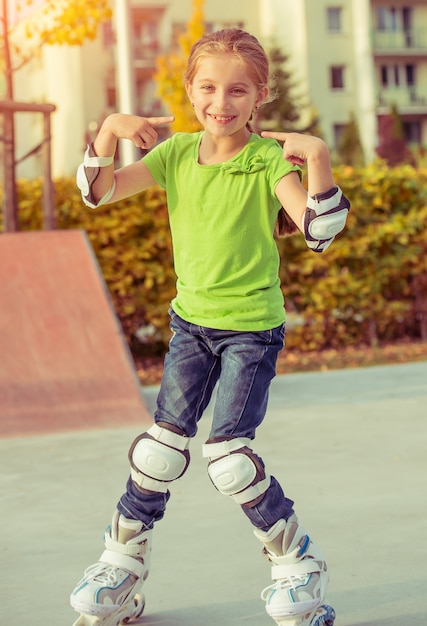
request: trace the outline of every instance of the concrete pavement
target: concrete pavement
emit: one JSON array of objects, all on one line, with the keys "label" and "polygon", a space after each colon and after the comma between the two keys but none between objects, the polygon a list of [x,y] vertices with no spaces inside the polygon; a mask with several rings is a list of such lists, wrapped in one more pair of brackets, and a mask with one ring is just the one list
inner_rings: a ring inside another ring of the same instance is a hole
[{"label": "concrete pavement", "polygon": [[[422,363],[329,372],[296,374],[278,377],[272,385],[268,414],[254,446],[295,503],[300,520],[327,556],[331,574],[329,601],[337,611],[336,626],[427,626],[427,578],[426,555],[427,517],[426,481],[427,469],[427,362]],[[1,626],[71,626],[77,615],[68,607],[68,594],[86,566],[97,560],[102,548],[102,534],[127,478],[127,449],[139,430],[132,426],[0,439],[0,474]],[[207,436],[212,411],[208,408],[192,447],[192,463],[185,477],[174,485],[166,517],[156,526],[151,573],[146,585],[147,608],[137,624],[155,626],[266,626],[274,624],[266,614],[258,593],[269,583],[270,571],[248,522],[234,502],[217,493],[209,482],[200,448]],[[143,393],[148,409],[153,407],[157,388],[144,388]]]}]

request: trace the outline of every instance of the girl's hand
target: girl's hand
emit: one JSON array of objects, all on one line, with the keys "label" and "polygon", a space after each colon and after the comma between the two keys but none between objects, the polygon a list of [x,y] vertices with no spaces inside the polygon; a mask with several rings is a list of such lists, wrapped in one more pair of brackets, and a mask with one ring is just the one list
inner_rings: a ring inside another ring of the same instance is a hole
[{"label": "girl's hand", "polygon": [[275,139],[279,141],[283,142],[283,158],[295,165],[302,165],[310,159],[319,159],[324,155],[328,155],[328,150],[326,145],[323,140],[317,137],[298,133],[275,132],[263,131],[261,136]]},{"label": "girl's hand", "polygon": [[109,131],[117,138],[128,139],[132,141],[136,147],[143,149],[150,149],[157,143],[158,134],[155,128],[164,125],[166,125],[174,121],[174,116],[156,117],[146,118],[128,114],[123,114],[117,113],[109,116],[105,121],[103,125],[105,130]]},{"label": "girl's hand", "polygon": [[[318,137],[296,133],[274,132],[267,131],[261,133],[262,136],[272,138],[283,142],[283,158],[297,165],[307,164],[308,182],[308,194],[313,197],[317,194],[331,189],[335,184],[331,167],[329,151],[325,142]],[[292,190],[289,191],[290,184],[283,184],[280,190],[281,196],[279,199],[288,212],[287,196]],[[289,202],[294,203],[297,207],[298,201],[294,199]],[[298,223],[292,214],[291,215],[293,220]],[[277,188],[275,193],[278,195]]]}]

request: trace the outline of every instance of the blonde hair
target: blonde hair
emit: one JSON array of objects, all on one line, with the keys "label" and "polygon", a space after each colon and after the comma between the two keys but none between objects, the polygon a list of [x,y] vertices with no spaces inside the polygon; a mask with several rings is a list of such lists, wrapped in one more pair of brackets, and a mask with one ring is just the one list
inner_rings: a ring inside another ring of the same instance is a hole
[{"label": "blonde hair", "polygon": [[[270,78],[268,57],[264,49],[256,37],[243,30],[235,28],[227,28],[205,35],[194,44],[191,49],[184,77],[185,82],[192,83],[197,72],[201,61],[208,56],[220,54],[232,54],[240,61],[247,71],[250,78],[258,90],[268,86]],[[274,237],[281,237],[295,233],[298,229],[282,207],[279,211],[274,233]],[[263,102],[272,101],[275,96],[270,94]],[[252,130],[248,121],[248,129]]]},{"label": "blonde hair", "polygon": [[274,231],[274,236],[277,238],[281,238],[297,233],[298,229],[296,225],[286,212],[282,206],[279,211],[277,220],[276,225]]},{"label": "blonde hair", "polygon": [[252,35],[245,31],[235,28],[224,29],[205,35],[193,45],[187,64],[187,68],[184,76],[185,80],[191,84],[198,69],[201,60],[207,56],[221,54],[232,53],[245,66],[252,81],[259,90],[268,85],[269,79],[269,63],[268,58],[263,48],[257,39]]}]

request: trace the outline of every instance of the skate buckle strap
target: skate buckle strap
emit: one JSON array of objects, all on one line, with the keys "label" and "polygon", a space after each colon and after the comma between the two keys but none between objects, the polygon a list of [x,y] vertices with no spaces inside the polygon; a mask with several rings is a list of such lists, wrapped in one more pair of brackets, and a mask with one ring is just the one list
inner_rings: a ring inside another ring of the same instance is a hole
[{"label": "skate buckle strap", "polygon": [[213,459],[221,457],[231,453],[244,447],[250,447],[251,441],[249,438],[234,438],[236,439],[227,440],[219,442],[213,443],[207,443],[202,446],[202,451],[203,457],[207,458],[208,457]]},{"label": "skate buckle strap", "polygon": [[144,557],[149,549],[149,545],[148,538],[139,543],[130,543],[124,544],[114,541],[107,532],[105,536],[105,545],[107,549],[125,555],[131,556],[135,558],[140,558]]},{"label": "skate buckle strap", "polygon": [[106,549],[102,554],[99,560],[101,562],[118,568],[126,571],[140,578],[142,577],[146,569],[144,564],[135,558],[118,552]]},{"label": "skate buckle strap", "polygon": [[244,504],[250,502],[254,500],[267,491],[270,485],[271,481],[271,477],[267,474],[265,478],[254,485],[249,487],[238,493],[232,495],[233,500],[239,504]]},{"label": "skate buckle strap", "polygon": [[84,159],[83,163],[85,167],[105,167],[112,164],[114,161],[114,155],[108,156],[107,157],[91,156],[91,153],[95,154],[93,149],[92,145],[88,145],[84,155]]},{"label": "skate buckle strap", "polygon": [[161,442],[178,450],[186,450],[189,446],[191,438],[180,435],[160,426],[154,424],[146,431],[150,436],[157,441]]},{"label": "skate buckle strap", "polygon": [[113,182],[111,187],[101,199],[96,202],[90,201],[95,199],[92,197],[91,188],[92,183],[89,179],[86,173],[85,168],[86,167],[82,162],[78,168],[76,178],[77,187],[81,190],[82,198],[85,204],[90,208],[95,209],[100,206],[107,203],[112,197],[115,191],[116,187],[116,180],[114,177]]},{"label": "skate buckle strap", "polygon": [[169,483],[153,479],[138,472],[132,468],[131,471],[131,475],[133,482],[137,484],[141,488],[151,491],[155,492],[166,493],[168,490]]},{"label": "skate buckle strap", "polygon": [[271,576],[273,580],[289,579],[311,574],[312,573],[326,571],[326,564],[313,559],[307,558],[293,564],[284,564],[272,565]]}]

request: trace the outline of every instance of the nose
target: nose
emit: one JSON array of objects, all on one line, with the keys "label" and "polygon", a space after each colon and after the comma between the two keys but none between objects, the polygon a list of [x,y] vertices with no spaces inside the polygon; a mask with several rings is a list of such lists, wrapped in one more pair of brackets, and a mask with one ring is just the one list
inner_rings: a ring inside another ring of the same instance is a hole
[{"label": "nose", "polygon": [[218,109],[222,111],[228,109],[230,105],[228,95],[226,91],[221,89],[217,89],[215,92],[215,97],[214,101],[215,105]]}]

